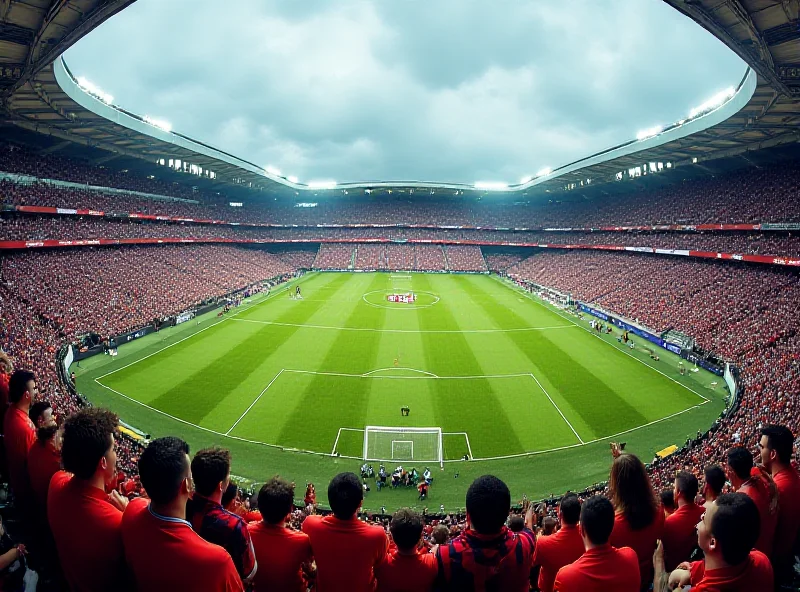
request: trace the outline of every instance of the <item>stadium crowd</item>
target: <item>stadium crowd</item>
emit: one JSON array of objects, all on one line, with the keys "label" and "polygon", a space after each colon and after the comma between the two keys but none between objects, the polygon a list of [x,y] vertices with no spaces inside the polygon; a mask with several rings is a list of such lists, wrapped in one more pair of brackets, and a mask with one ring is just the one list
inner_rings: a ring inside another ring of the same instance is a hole
[{"label": "stadium crowd", "polygon": [[[10,532],[0,522],[0,590],[22,591],[36,568],[42,590],[356,590],[558,590],[662,590],[690,584],[695,591],[771,590],[774,582],[791,588],[793,558],[800,522],[800,480],[794,464],[794,438],[800,428],[800,343],[798,339],[800,276],[791,270],[625,253],[581,251],[539,253],[520,261],[515,253],[484,254],[478,246],[323,244],[316,253],[306,249],[266,251],[228,246],[192,245],[113,248],[16,253],[0,258],[0,412],[3,416],[2,474],[9,479],[18,525]],[[524,503],[521,514],[512,513],[509,489],[495,476],[478,477],[465,492],[466,514],[426,517],[404,508],[390,516],[359,516],[364,482],[351,472],[335,476],[326,489],[330,513],[321,513],[311,492],[297,509],[293,484],[277,476],[267,481],[254,499],[243,500],[230,484],[231,453],[219,447],[192,452],[179,437],[158,438],[144,448],[119,432],[118,418],[108,410],[88,407],[56,374],[56,354],[61,345],[91,330],[108,337],[272,278],[289,274],[313,258],[313,267],[345,269],[371,265],[420,269],[504,269],[517,281],[546,285],[659,330],[678,329],[741,367],[746,392],[737,409],[700,438],[667,458],[648,465],[613,444],[609,480],[594,492],[563,495],[556,505]],[[306,210],[276,207],[268,214],[284,220],[369,221],[423,220],[429,224],[481,223],[518,226],[527,220],[556,225],[615,223],[800,221],[794,193],[800,173],[795,165],[778,165],[580,207],[557,204],[536,209],[438,203],[339,204]],[[131,176],[5,145],[0,150],[0,170],[203,200],[202,205],[141,200],[141,204],[170,212],[209,211],[223,202],[180,185]],[[62,199],[63,188],[2,184],[3,201]],[[3,217],[9,234],[29,232],[26,219],[61,229],[61,219]],[[729,235],[746,247],[775,235]],[[71,191],[71,199],[107,199],[107,193]],[[75,218],[74,224],[154,227]],[[620,235],[671,240],[677,235]],[[714,241],[723,235],[688,235]],[[793,249],[796,238],[781,236]]]},{"label": "stadium crowd", "polygon": [[[436,226],[467,226],[508,228],[581,227],[676,224],[732,224],[774,222],[800,222],[800,206],[795,198],[800,179],[800,165],[794,162],[741,170],[702,179],[679,182],[663,189],[640,188],[627,194],[606,196],[601,200],[570,200],[567,192],[564,200],[527,204],[517,199],[512,203],[501,200],[479,200],[435,194],[422,199],[400,193],[376,199],[320,200],[315,207],[297,208],[292,201],[267,202],[259,197],[242,202],[242,207],[229,207],[231,199],[216,193],[205,193],[175,180],[167,181],[101,167],[51,154],[42,155],[20,146],[0,143],[0,172],[28,175],[40,179],[51,179],[140,192],[193,201],[199,203],[151,200],[131,194],[115,194],[43,184],[24,184],[8,180],[0,181],[0,203],[150,214],[220,220],[246,224],[282,224],[315,226],[321,224],[414,224]],[[173,172],[169,176],[180,180],[180,174]],[[304,196],[297,201],[309,201]]]},{"label": "stadium crowd", "polygon": [[[278,241],[305,241],[366,240],[401,241],[408,240],[441,241],[464,241],[487,244],[530,244],[635,247],[797,257],[800,253],[800,237],[788,232],[577,232],[517,232],[493,230],[398,228],[295,228],[291,229],[145,221],[134,219],[112,219],[88,216],[48,216],[25,214],[8,214],[0,216],[0,240],[22,240],[27,241],[58,240],[172,238]],[[356,263],[359,268],[384,269],[388,266],[384,247],[375,246],[372,260],[358,257]],[[485,267],[476,257],[477,268]],[[366,247],[364,256],[371,251]]]}]

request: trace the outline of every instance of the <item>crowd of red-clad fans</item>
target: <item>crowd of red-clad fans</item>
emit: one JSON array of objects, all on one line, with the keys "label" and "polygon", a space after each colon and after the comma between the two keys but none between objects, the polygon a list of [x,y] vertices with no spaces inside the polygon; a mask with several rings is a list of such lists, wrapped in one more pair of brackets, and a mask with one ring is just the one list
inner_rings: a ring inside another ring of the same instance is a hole
[{"label": "crowd of red-clad fans", "polygon": [[[796,271],[676,258],[586,251],[540,253],[522,260],[518,253],[483,251],[477,246],[374,244],[324,244],[316,251],[299,248],[272,252],[217,245],[158,246],[19,253],[0,258],[0,408],[3,429],[2,470],[10,485],[17,528],[0,523],[0,591],[23,591],[39,573],[40,590],[307,590],[400,591],[451,590],[634,591],[691,585],[696,592],[792,589],[794,554],[800,522],[800,479],[794,466],[794,436],[800,428],[799,278]],[[328,515],[317,515],[315,492],[307,490],[302,510],[294,507],[294,485],[278,476],[266,481],[254,500],[241,501],[230,484],[231,454],[220,447],[193,452],[179,437],[158,438],[144,448],[120,434],[114,413],[86,406],[57,376],[56,352],[63,343],[89,331],[111,336],[256,283],[311,267],[342,269],[504,270],[519,281],[546,285],[659,330],[678,329],[741,367],[745,394],[736,410],[699,441],[648,467],[613,444],[609,481],[594,495],[564,495],[555,508],[525,503],[522,515],[511,513],[511,493],[500,479],[488,475],[475,480],[465,492],[466,515],[427,518],[405,508],[388,517],[359,518],[364,484],[355,474],[343,473],[331,479],[327,493]],[[2,182],[0,198],[5,203],[155,213],[258,223],[395,223],[523,227],[718,222],[799,221],[797,165],[780,165],[581,206],[558,204],[536,207],[445,201],[343,202],[311,208],[284,206],[228,208],[224,199],[173,184],[5,146],[0,147],[0,171],[186,198],[201,202],[163,202],[129,195]],[[221,232],[218,226],[128,223],[89,218],[22,217],[15,214],[2,217],[2,238],[82,238],[114,228],[117,237],[141,238],[166,229],[183,238]],[[679,248],[689,236],[700,249],[763,252],[779,248],[797,253],[797,238],[784,234],[612,234],[624,244]],[[227,229],[236,236],[339,237],[371,238],[376,229]],[[524,233],[539,242],[605,244],[607,234]],[[467,230],[380,229],[393,238],[478,236]]]},{"label": "crowd of red-clad fans", "polygon": [[564,193],[565,201],[553,200],[545,204],[524,205],[518,197],[511,201],[489,199],[469,200],[463,196],[444,198],[444,191],[423,197],[399,194],[372,199],[325,200],[302,197],[297,201],[318,203],[316,207],[299,208],[290,202],[267,203],[257,196],[242,207],[229,207],[230,198],[195,190],[185,184],[121,172],[50,154],[42,155],[11,144],[1,144],[0,149],[0,172],[23,174],[42,179],[54,179],[194,200],[201,203],[171,203],[78,190],[62,193],[61,189],[30,188],[0,184],[0,201],[13,204],[146,213],[256,224],[263,223],[308,225],[327,224],[416,224],[448,226],[489,226],[510,228],[577,227],[670,224],[800,222],[800,202],[797,198],[797,188],[800,184],[800,165],[796,162],[780,163],[759,168],[750,168],[699,180],[685,181],[660,190],[644,189],[628,194],[587,201],[569,200],[569,193]]},{"label": "crowd of red-clad fans", "polygon": [[756,453],[741,445],[727,448],[723,465],[704,466],[700,478],[685,470],[671,473],[669,495],[657,495],[643,461],[612,443],[608,486],[605,492],[584,495],[564,494],[556,508],[556,519],[546,515],[546,505],[523,501],[522,515],[513,513],[510,490],[501,479],[487,474],[474,480],[466,492],[464,521],[442,516],[431,522],[413,510],[401,507],[390,518],[361,516],[363,481],[354,473],[339,473],[329,483],[326,497],[331,513],[318,514],[314,485],[307,486],[303,511],[295,508],[295,484],[277,475],[266,481],[255,498],[242,504],[230,482],[231,453],[215,446],[194,452],[179,437],[158,437],[137,454],[137,478],[121,482],[118,417],[108,409],[84,408],[70,414],[59,426],[50,403],[42,400],[36,374],[16,368],[5,355],[0,358],[0,398],[6,401],[3,421],[5,473],[11,485],[19,529],[14,537],[0,525],[0,590],[22,591],[33,580],[41,590],[236,591],[467,591],[618,592],[665,591],[688,585],[695,591],[743,592],[792,588],[795,545],[800,527],[800,476],[793,464],[794,434],[783,425],[764,425],[748,437],[757,441]]}]

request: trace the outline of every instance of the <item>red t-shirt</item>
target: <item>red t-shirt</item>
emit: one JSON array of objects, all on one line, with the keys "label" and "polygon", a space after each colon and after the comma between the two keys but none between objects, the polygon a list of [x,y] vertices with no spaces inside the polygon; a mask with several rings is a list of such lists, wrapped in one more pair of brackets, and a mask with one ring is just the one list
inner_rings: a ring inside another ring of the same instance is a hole
[{"label": "red t-shirt", "polygon": [[185,520],[157,515],[151,511],[148,500],[139,497],[128,504],[122,520],[122,536],[126,561],[133,574],[137,590],[144,592],[174,592],[180,590],[190,590],[194,592],[243,592],[243,585],[230,556],[225,549],[206,541],[193,531],[190,524]]},{"label": "red t-shirt", "polygon": [[17,497],[26,496],[30,491],[27,470],[27,457],[30,448],[36,440],[34,425],[27,414],[16,407],[9,407],[4,418],[4,439],[9,478],[10,483]]},{"label": "red t-shirt", "polygon": [[408,555],[399,553],[396,551],[388,553],[384,560],[376,569],[376,576],[378,584],[377,592],[429,592],[432,588],[438,572],[438,567],[436,556],[428,552]]},{"label": "red t-shirt", "polygon": [[666,571],[670,572],[676,568],[679,563],[689,560],[692,551],[698,544],[696,527],[706,509],[694,503],[689,503],[680,507],[672,514],[665,519],[662,541],[664,550]]},{"label": "red t-shirt", "polygon": [[771,556],[777,523],[778,516],[778,512],[770,513],[770,501],[769,494],[765,487],[756,483],[755,478],[750,478],[740,487],[739,492],[748,495],[754,502],[758,508],[761,521],[761,527],[759,537],[754,548],[769,556]]},{"label": "red t-shirt", "polygon": [[553,588],[555,592],[639,592],[641,583],[639,571],[639,563],[635,551],[629,548],[616,548],[607,544],[600,547],[587,550],[577,561],[560,569],[557,574]]},{"label": "red t-shirt", "polygon": [[541,566],[538,581],[538,587],[543,592],[552,592],[556,576],[561,567],[571,564],[582,556],[585,551],[584,543],[579,529],[577,525],[565,525],[553,535],[537,537],[536,547],[534,557],[534,564]]},{"label": "red t-shirt", "polygon": [[255,551],[258,568],[253,582],[255,592],[282,590],[288,592],[306,592],[306,587],[302,573],[302,565],[310,561],[312,556],[310,538],[304,533],[288,529],[283,525],[272,525],[262,521],[247,525]]},{"label": "red t-shirt", "polygon": [[64,471],[59,471],[52,477],[47,498],[47,515],[64,574],[72,590],[81,591],[103,591],[116,589],[125,572],[121,530],[122,512],[111,504],[105,492]]},{"label": "red t-shirt", "polygon": [[28,454],[28,471],[31,488],[38,507],[44,511],[46,507],[49,486],[52,476],[61,469],[61,453],[55,449],[52,440],[45,442],[41,442],[37,440],[31,447]]},{"label": "red t-shirt", "polygon": [[778,490],[779,498],[778,521],[775,534],[773,551],[774,559],[787,559],[791,557],[794,543],[800,530],[800,476],[796,470],[790,467],[775,474],[773,478]]},{"label": "red t-shirt", "polygon": [[738,566],[705,571],[704,560],[691,563],[690,580],[692,585],[691,592],[754,592],[758,590],[770,591],[774,586],[773,570],[768,557],[759,551],[753,550],[745,562]]},{"label": "red t-shirt", "polygon": [[640,575],[642,585],[652,583],[654,574],[653,561],[653,554],[656,548],[657,542],[662,536],[665,518],[663,508],[659,505],[656,511],[655,518],[649,526],[639,530],[633,530],[624,515],[620,513],[616,514],[614,527],[608,543],[617,548],[628,547],[634,550],[638,558]]},{"label": "red t-shirt", "polygon": [[317,592],[328,592],[332,590],[340,590],[345,581],[349,592],[372,592],[376,586],[374,570],[383,560],[387,553],[388,541],[386,534],[382,528],[366,524],[354,518],[347,520],[341,520],[332,515],[324,517],[320,516],[310,516],[303,522],[302,529],[309,536],[317,568]]}]

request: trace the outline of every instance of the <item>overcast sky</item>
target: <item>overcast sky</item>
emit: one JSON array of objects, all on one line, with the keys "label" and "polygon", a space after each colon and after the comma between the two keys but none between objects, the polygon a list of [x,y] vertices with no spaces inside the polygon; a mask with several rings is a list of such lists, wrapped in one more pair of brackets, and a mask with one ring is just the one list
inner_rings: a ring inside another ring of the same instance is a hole
[{"label": "overcast sky", "polygon": [[487,180],[513,183],[543,168],[561,165],[633,138],[638,130],[683,119],[692,107],[743,78],[745,64],[712,35],[659,0],[224,0],[139,0],[69,49],[66,59],[74,75],[83,76],[113,95],[115,103],[133,112],[170,121],[175,130],[263,166],[271,165],[302,180],[415,180],[468,182]]}]

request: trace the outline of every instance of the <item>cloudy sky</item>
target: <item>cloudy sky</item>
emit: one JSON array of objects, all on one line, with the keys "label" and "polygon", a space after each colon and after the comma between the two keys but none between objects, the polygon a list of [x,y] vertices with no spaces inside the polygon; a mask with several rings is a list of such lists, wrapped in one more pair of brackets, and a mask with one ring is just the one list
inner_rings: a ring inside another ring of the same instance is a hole
[{"label": "cloudy sky", "polygon": [[562,165],[634,137],[639,129],[675,122],[715,93],[739,82],[746,65],[712,35],[658,0],[227,0],[139,0],[72,47],[65,57],[74,75],[85,77],[114,96],[115,103],[136,113],[169,120],[175,130],[263,166],[273,166],[302,180],[415,180],[468,182],[488,180],[512,183],[543,168]]}]

